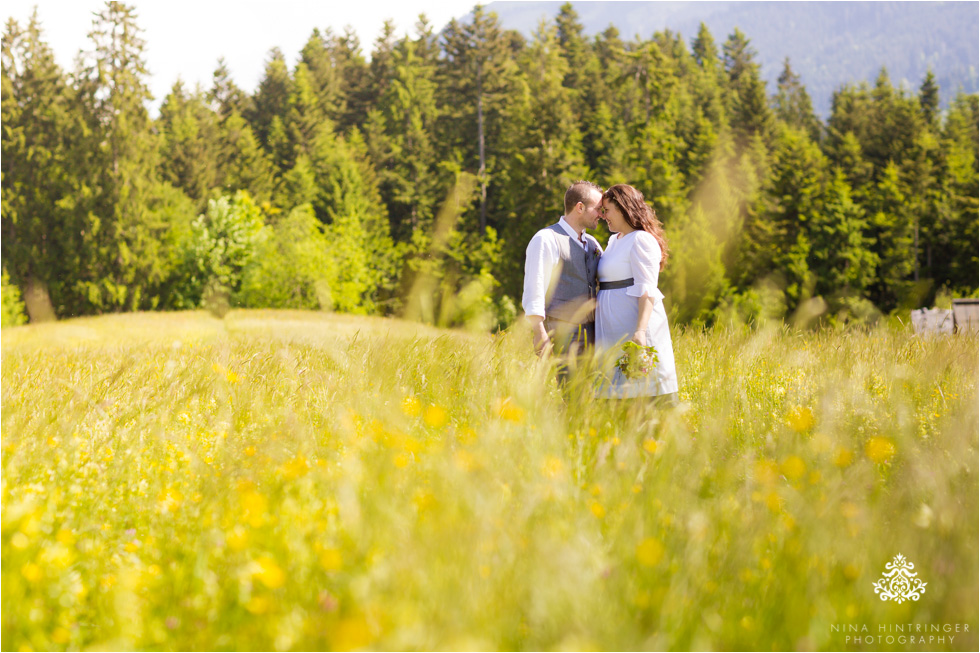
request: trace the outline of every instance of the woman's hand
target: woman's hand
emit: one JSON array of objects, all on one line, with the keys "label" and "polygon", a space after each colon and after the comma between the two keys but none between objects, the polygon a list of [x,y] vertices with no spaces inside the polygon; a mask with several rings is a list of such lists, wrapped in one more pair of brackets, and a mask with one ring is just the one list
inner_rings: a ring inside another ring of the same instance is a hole
[{"label": "woman's hand", "polygon": [[653,311],[654,299],[646,294],[638,298],[638,316],[635,330],[631,340],[641,346],[648,346],[646,339],[646,331]]}]

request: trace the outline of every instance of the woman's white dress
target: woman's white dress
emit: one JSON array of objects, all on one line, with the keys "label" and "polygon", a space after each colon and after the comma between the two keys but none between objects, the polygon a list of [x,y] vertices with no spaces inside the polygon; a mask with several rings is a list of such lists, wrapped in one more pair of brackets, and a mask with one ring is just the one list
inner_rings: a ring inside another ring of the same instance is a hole
[{"label": "woman's white dress", "polygon": [[[677,393],[678,385],[667,318],[663,303],[664,296],[657,287],[662,253],[656,238],[647,232],[638,230],[627,234],[613,234],[599,261],[598,275],[600,284],[633,278],[634,282],[632,286],[615,289],[602,289],[598,290],[596,321],[596,345],[599,355],[607,354],[606,380],[600,388],[597,396],[607,398],[628,398]],[[646,343],[656,348],[659,361],[656,368],[645,378],[627,380],[615,365],[624,342],[630,340],[636,329],[639,307],[638,298],[646,295],[654,298],[654,305],[646,331]]]}]

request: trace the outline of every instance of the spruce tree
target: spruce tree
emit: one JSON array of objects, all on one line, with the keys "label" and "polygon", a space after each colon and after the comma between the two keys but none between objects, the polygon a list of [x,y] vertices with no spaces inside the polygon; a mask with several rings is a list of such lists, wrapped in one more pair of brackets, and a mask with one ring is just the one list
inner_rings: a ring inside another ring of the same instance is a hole
[{"label": "spruce tree", "polygon": [[349,133],[352,127],[362,127],[370,108],[370,70],[361,50],[360,42],[352,27],[348,26],[342,35],[333,37],[328,46],[333,63],[338,74],[345,98],[342,113],[337,121],[337,128],[340,133]]},{"label": "spruce tree", "polygon": [[508,101],[513,95],[517,74],[513,58],[517,41],[507,38],[495,13],[487,13],[478,5],[474,10],[472,22],[463,25],[453,19],[445,30],[445,55],[441,66],[443,102],[448,111],[443,115],[449,138],[448,147],[462,155],[465,166],[477,175],[479,182],[479,233],[488,225],[488,189],[496,164],[496,153],[492,149],[508,117]]},{"label": "spruce tree", "polygon": [[273,130],[273,123],[277,117],[282,124],[288,111],[291,82],[284,54],[279,48],[273,48],[267,58],[263,76],[252,99],[252,106],[243,114],[249,122],[260,142],[270,153],[275,149]]},{"label": "spruce tree", "polygon": [[[436,102],[435,61],[418,56],[420,48],[425,52],[425,46],[417,40],[405,39],[399,42],[392,54],[393,76],[379,105],[369,120],[370,128],[365,130],[372,160],[379,174],[381,191],[388,209],[393,234],[398,241],[408,242],[416,229],[429,230],[438,203],[444,194],[439,181],[434,138],[439,112]],[[425,39],[424,31],[418,38]]]},{"label": "spruce tree", "polygon": [[222,194],[232,195],[236,190],[245,190],[260,204],[271,201],[275,180],[272,162],[264,151],[249,124],[237,111],[234,111],[221,122],[219,129],[219,142],[216,153],[217,175],[217,186],[222,189]]},{"label": "spruce tree", "polygon": [[933,72],[930,68],[920,87],[918,99],[922,114],[927,124],[931,126],[935,125],[938,116],[939,104],[939,88]]},{"label": "spruce tree", "polygon": [[240,88],[234,82],[223,58],[219,58],[217,67],[214,71],[212,77],[212,85],[207,94],[207,99],[213,111],[223,120],[234,112],[244,115],[251,109],[251,98]]},{"label": "spruce tree", "polygon": [[814,113],[810,97],[797,74],[792,70],[788,56],[784,61],[784,66],[777,82],[777,93],[774,98],[774,107],[777,118],[796,128],[805,131],[813,141],[817,142],[821,141],[821,131],[819,122]]},{"label": "spruce tree", "polygon": [[750,45],[750,41],[737,27],[723,45],[725,69],[727,76],[731,122],[738,144],[744,148],[753,136],[759,135],[767,145],[774,135],[773,117],[769,106],[765,82],[761,77],[758,64],[755,60],[756,52]]},{"label": "spruce tree", "polygon": [[978,149],[980,117],[977,95],[959,93],[952,102],[943,127],[941,141],[943,156],[943,199],[941,217],[936,230],[936,245],[940,250],[935,258],[945,263],[936,280],[952,288],[959,296],[975,296],[977,285],[978,255],[978,188],[980,184],[978,173]]},{"label": "spruce tree", "polygon": [[43,36],[36,9],[23,29],[12,18],[6,25],[2,40],[2,169],[3,192],[2,229],[2,255],[5,271],[20,289],[35,289],[49,296],[58,315],[77,313],[81,307],[71,283],[81,273],[80,240],[82,208],[74,208],[74,198],[82,182],[76,177],[72,152],[77,150],[82,129],[74,104],[74,94]]},{"label": "spruce tree", "polygon": [[818,199],[816,209],[808,221],[807,230],[811,246],[808,263],[816,278],[815,293],[828,300],[831,311],[844,311],[851,314],[858,313],[879,262],[866,235],[868,228],[864,209],[853,202],[850,195],[850,189],[841,170],[836,170]]},{"label": "spruce tree", "polygon": [[89,176],[91,188],[98,190],[88,208],[84,243],[85,269],[77,284],[94,310],[117,310],[155,307],[159,302],[158,291],[179,263],[173,239],[181,233],[181,226],[167,223],[170,218],[189,223],[192,215],[168,217],[153,208],[161,199],[170,204],[168,189],[161,186],[157,173],[159,143],[152,131],[146,104],[152,99],[146,82],[147,74],[144,57],[144,44],[134,8],[118,2],[110,2],[96,16],[90,36],[94,49],[83,61],[86,65],[78,76],[81,103],[90,136],[83,170]]},{"label": "spruce tree", "polygon": [[163,180],[180,189],[192,200],[199,203],[201,210],[210,190],[217,185],[217,160],[216,151],[219,139],[219,128],[217,117],[209,108],[203,93],[187,94],[179,79],[162,103],[157,126],[160,136],[161,155],[160,160],[160,173]]},{"label": "spruce tree", "polygon": [[563,83],[567,76],[567,64],[554,26],[542,22],[520,60],[520,67],[526,74],[527,91],[522,96],[523,103],[505,129],[504,141],[508,149],[521,153],[501,166],[500,181],[510,191],[502,193],[494,205],[502,221],[499,226],[506,239],[505,255],[500,276],[508,292],[517,294],[521,286],[523,255],[527,243],[536,231],[553,222],[562,214],[562,196],[571,183],[587,176],[582,141],[574,111],[576,95]]},{"label": "spruce tree", "polygon": [[343,88],[341,75],[332,57],[329,44],[333,36],[328,28],[324,36],[318,29],[314,29],[310,37],[304,45],[301,51],[300,63],[306,66],[312,78],[311,82],[321,112],[336,123],[342,118],[346,109],[346,98]]}]

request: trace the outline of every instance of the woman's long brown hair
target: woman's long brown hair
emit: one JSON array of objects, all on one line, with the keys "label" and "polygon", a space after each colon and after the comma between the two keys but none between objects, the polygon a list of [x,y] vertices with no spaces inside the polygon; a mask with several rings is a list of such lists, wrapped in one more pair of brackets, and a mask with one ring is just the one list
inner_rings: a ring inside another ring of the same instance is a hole
[{"label": "woman's long brown hair", "polygon": [[660,271],[664,269],[669,255],[667,241],[662,224],[657,217],[653,208],[645,202],[644,197],[640,191],[628,184],[617,184],[612,186],[603,194],[602,199],[611,201],[619,208],[628,224],[634,229],[646,231],[655,237],[660,247],[662,254],[660,265]]}]

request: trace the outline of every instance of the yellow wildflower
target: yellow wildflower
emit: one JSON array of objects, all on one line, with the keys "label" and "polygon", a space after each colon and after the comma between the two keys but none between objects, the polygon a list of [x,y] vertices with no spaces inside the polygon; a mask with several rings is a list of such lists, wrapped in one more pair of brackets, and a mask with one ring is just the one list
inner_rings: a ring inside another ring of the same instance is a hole
[{"label": "yellow wildflower", "polygon": [[855,504],[851,502],[845,502],[840,505],[840,511],[843,516],[848,519],[856,519],[860,515],[860,511],[859,507]]},{"label": "yellow wildflower", "polygon": [[841,446],[837,451],[834,458],[834,463],[837,467],[844,468],[850,465],[853,459],[853,454],[850,449]]},{"label": "yellow wildflower", "polygon": [[639,562],[645,566],[656,566],[662,558],[664,553],[664,548],[661,542],[655,538],[651,537],[646,537],[636,548],[636,555]]},{"label": "yellow wildflower", "polygon": [[298,455],[282,467],[282,474],[289,480],[294,480],[306,474],[310,468],[306,459],[302,455]]},{"label": "yellow wildflower", "polygon": [[892,441],[884,437],[877,436],[872,438],[866,443],[865,452],[868,458],[877,464],[886,464],[893,458],[896,453],[896,448]]},{"label": "yellow wildflower", "polygon": [[242,496],[241,502],[245,520],[250,525],[254,527],[259,527],[264,523],[266,510],[268,504],[267,499],[261,494],[251,490],[245,492]]},{"label": "yellow wildflower", "polygon": [[433,428],[442,428],[448,423],[449,419],[447,411],[443,407],[436,404],[427,406],[424,412],[423,420],[426,425]]},{"label": "yellow wildflower", "polygon": [[176,488],[170,487],[160,492],[158,499],[158,511],[165,513],[174,513],[180,506],[183,499],[182,495]]},{"label": "yellow wildflower", "polygon": [[547,458],[542,467],[542,471],[545,476],[549,478],[556,478],[563,472],[563,463],[561,459],[557,457],[552,456]]},{"label": "yellow wildflower", "polygon": [[797,456],[790,456],[784,460],[781,466],[781,470],[788,480],[795,481],[803,477],[806,472],[806,466],[803,460]]},{"label": "yellow wildflower", "polygon": [[764,485],[771,485],[775,483],[779,476],[779,468],[773,460],[763,459],[756,462],[754,466],[754,475],[757,482]]},{"label": "yellow wildflower", "polygon": [[326,548],[320,554],[320,563],[324,570],[329,571],[336,571],[342,568],[342,556],[340,550],[333,548]]},{"label": "yellow wildflower", "polygon": [[27,580],[32,583],[39,581],[43,575],[43,571],[37,564],[31,563],[26,563],[21,569],[22,576]]},{"label": "yellow wildflower", "polygon": [[234,550],[242,550],[247,546],[248,540],[248,533],[245,528],[237,524],[228,535],[226,540],[229,547]]},{"label": "yellow wildflower", "polygon": [[252,575],[270,589],[275,589],[283,586],[285,582],[285,574],[272,558],[266,557],[260,557],[255,562],[254,570]]},{"label": "yellow wildflower", "polygon": [[499,416],[505,420],[509,421],[516,424],[522,424],[525,418],[525,410],[513,403],[511,397],[506,397],[499,400],[497,410]]},{"label": "yellow wildflower", "polygon": [[783,504],[783,499],[778,493],[773,491],[768,494],[765,498],[765,502],[767,506],[771,511],[775,512],[779,512]]},{"label": "yellow wildflower", "polygon": [[478,463],[472,454],[468,451],[464,449],[459,449],[454,456],[454,460],[457,466],[464,471],[471,471],[477,467]]},{"label": "yellow wildflower", "polygon": [[417,417],[421,411],[421,403],[417,397],[413,396],[408,396],[402,401],[401,408],[405,415],[411,417]]},{"label": "yellow wildflower", "polygon": [[345,618],[334,628],[331,638],[331,648],[335,650],[347,651],[367,648],[371,644],[373,637],[367,621],[361,616]]},{"label": "yellow wildflower", "polygon": [[791,429],[799,433],[809,431],[813,426],[815,422],[813,413],[810,408],[801,406],[795,406],[786,414],[786,420]]},{"label": "yellow wildflower", "polygon": [[262,614],[268,611],[270,607],[270,601],[267,597],[261,596],[252,596],[245,606],[246,610],[253,614]]},{"label": "yellow wildflower", "polygon": [[69,631],[63,627],[59,626],[51,633],[51,640],[55,643],[61,645],[67,644],[70,640],[71,636]]}]

